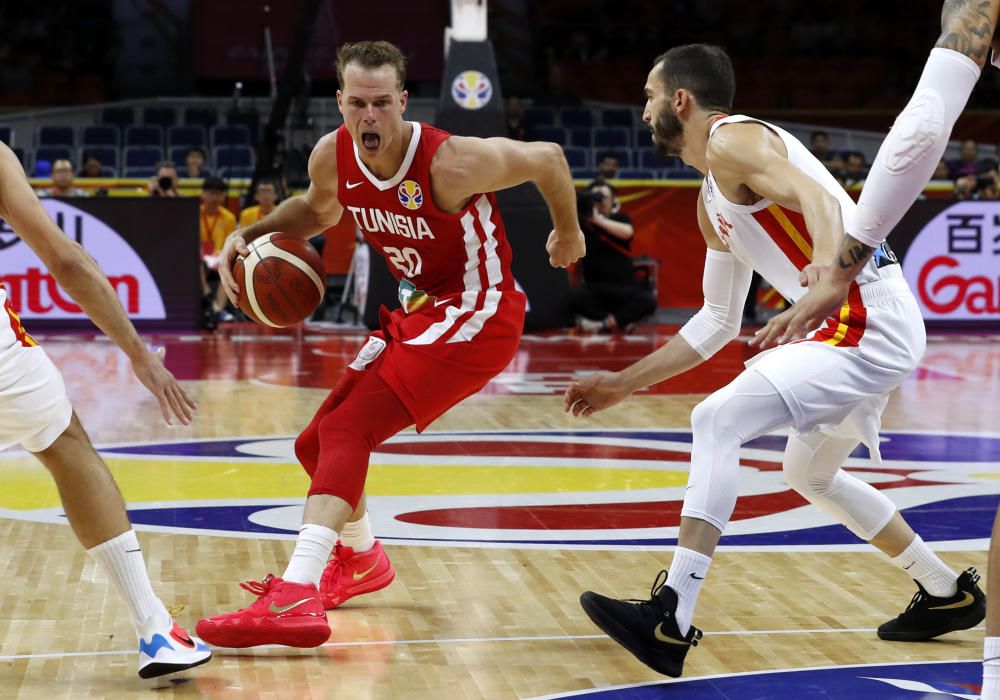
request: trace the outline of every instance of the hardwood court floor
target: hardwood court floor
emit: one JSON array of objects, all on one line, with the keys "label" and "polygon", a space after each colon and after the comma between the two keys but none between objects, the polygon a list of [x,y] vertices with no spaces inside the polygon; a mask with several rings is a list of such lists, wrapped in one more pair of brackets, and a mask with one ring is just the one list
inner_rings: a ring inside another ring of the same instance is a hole
[{"label": "hardwood court floor", "polygon": [[[585,589],[644,599],[657,572],[668,564],[686,472],[688,413],[700,398],[735,376],[747,351],[737,342],[701,369],[582,423],[561,413],[561,390],[573,374],[629,363],[664,340],[664,327],[630,340],[528,336],[511,367],[485,390],[439,420],[424,436],[406,434],[378,451],[370,473],[370,511],[398,575],[392,586],[329,613],[333,638],[318,650],[220,650],[212,663],[174,680],[142,681],[135,675],[135,643],[124,606],[63,524],[55,492],[41,467],[23,453],[0,454],[0,564],[8,574],[0,600],[0,697],[411,698],[525,698],[661,679],[593,628],[576,601]],[[234,609],[250,602],[236,582],[283,571],[307,480],[290,456],[290,444],[364,337],[314,331],[280,336],[241,325],[217,336],[163,336],[168,363],[201,404],[196,423],[186,428],[167,428],[130,374],[127,362],[106,341],[43,335],[42,343],[64,372],[76,409],[120,482],[140,534],[155,587],[188,630],[203,615]],[[929,645],[878,642],[873,628],[903,610],[914,590],[908,578],[783,489],[778,470],[781,438],[766,438],[744,450],[740,506],[702,593],[695,620],[707,636],[689,655],[684,678],[769,669],[980,658],[982,630],[953,634]],[[920,370],[895,393],[884,418],[886,464],[874,468],[860,456],[849,463],[860,476],[884,488],[953,568],[985,567],[985,542],[997,500],[1000,420],[992,409],[1000,395],[1000,351],[989,336],[934,336]],[[679,685],[664,697],[693,698]]]}]

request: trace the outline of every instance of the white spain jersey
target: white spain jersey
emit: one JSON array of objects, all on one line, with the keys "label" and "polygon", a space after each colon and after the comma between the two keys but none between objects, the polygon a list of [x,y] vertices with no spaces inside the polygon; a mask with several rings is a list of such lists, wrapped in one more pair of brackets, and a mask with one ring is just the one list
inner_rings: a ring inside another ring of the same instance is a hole
[{"label": "white spain jersey", "polygon": [[[710,220],[719,238],[738,259],[752,267],[783,296],[793,302],[803,296],[806,290],[799,283],[799,271],[813,259],[812,239],[801,213],[780,206],[767,198],[750,205],[742,205],[729,202],[720,191],[710,170],[702,183],[701,194]],[[806,176],[812,178],[838,201],[844,222],[853,214],[856,204],[823,165],[800,141],[780,127],[742,115],[733,115],[716,121],[711,127],[710,138],[723,125],[747,121],[760,123],[780,137],[786,148],[788,160]],[[897,264],[885,265],[896,260],[883,257],[892,254],[883,249],[870,261],[856,279],[859,284],[902,275]]]}]

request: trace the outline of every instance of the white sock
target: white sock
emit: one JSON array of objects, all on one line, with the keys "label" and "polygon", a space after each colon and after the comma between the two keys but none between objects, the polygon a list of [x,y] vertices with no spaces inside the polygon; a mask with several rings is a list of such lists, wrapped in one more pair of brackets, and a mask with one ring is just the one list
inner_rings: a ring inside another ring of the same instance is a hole
[{"label": "white sock", "polygon": [[129,530],[86,551],[96,560],[130,608],[134,623],[138,625],[156,615],[165,626],[170,617],[165,607],[153,590],[139,544],[134,530]]},{"label": "white sock", "polygon": [[926,544],[918,534],[909,546],[897,556],[890,558],[891,562],[901,569],[912,578],[920,583],[929,594],[936,597],[951,597],[957,593],[957,576]]},{"label": "white sock", "polygon": [[300,530],[295,547],[283,576],[284,580],[297,583],[319,585],[320,579],[337,539],[337,533],[332,529],[316,524],[304,524]]},{"label": "white sock", "polygon": [[667,585],[678,594],[678,605],[676,613],[676,618],[680,633],[685,635],[689,631],[693,618],[693,614],[701,588],[708,570],[712,562],[711,558],[695,551],[677,546],[668,573]]},{"label": "white sock", "polygon": [[879,247],[924,189],[945,151],[954,124],[964,108],[981,72],[979,66],[965,55],[946,48],[934,48],[929,56],[918,84],[908,104],[899,115],[877,154],[863,188],[856,211],[846,224],[848,234],[871,247]]},{"label": "white sock", "polygon": [[983,683],[981,694],[982,700],[1000,700],[1000,637],[986,637],[984,643]]},{"label": "white sock", "polygon": [[350,548],[356,553],[361,553],[370,550],[374,545],[375,539],[372,533],[368,512],[366,511],[360,519],[352,522],[348,521],[344,526],[340,533],[340,538],[343,545]]}]

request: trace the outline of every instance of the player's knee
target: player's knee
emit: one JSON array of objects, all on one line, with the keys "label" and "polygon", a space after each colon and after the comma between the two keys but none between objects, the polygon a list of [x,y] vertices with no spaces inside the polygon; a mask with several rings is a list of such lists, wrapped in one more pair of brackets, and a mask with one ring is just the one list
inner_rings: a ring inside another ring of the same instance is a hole
[{"label": "player's knee", "polygon": [[836,473],[832,474],[815,470],[810,463],[786,459],[783,463],[783,475],[788,486],[810,501],[829,497],[833,490]]},{"label": "player's knee", "polygon": [[705,399],[696,406],[692,412],[691,416],[693,436],[695,440],[709,440],[713,441],[734,439],[740,441],[733,428],[735,416],[728,404],[727,397],[722,395],[722,392],[716,392]]},{"label": "player's knee", "polygon": [[947,123],[945,102],[941,94],[933,88],[923,87],[916,91],[904,110],[899,115],[886,139],[883,149],[886,169],[894,174],[907,172],[917,164],[932,159],[936,165],[946,146],[952,124]]},{"label": "player's knee", "polygon": [[310,424],[296,439],[294,443],[294,454],[307,473],[311,476],[315,473],[319,449],[319,442],[315,424]]}]

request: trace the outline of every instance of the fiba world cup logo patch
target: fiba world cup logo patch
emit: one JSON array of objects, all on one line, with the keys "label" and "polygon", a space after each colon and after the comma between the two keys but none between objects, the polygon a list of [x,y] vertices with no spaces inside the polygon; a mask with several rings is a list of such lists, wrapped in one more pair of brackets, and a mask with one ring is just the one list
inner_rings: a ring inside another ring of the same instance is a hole
[{"label": "fiba world cup logo patch", "polygon": [[452,82],[451,92],[454,100],[460,107],[470,110],[479,110],[489,103],[493,93],[492,83],[486,75],[474,70],[460,72]]},{"label": "fiba world cup logo patch", "polygon": [[399,187],[397,191],[400,203],[409,210],[416,210],[420,208],[423,202],[423,196],[422,189],[417,182],[410,180],[405,180]]}]

